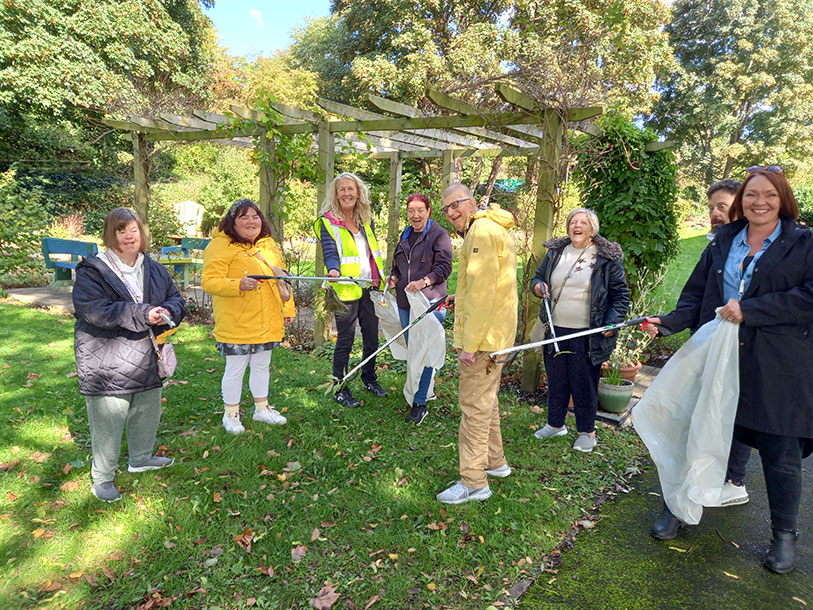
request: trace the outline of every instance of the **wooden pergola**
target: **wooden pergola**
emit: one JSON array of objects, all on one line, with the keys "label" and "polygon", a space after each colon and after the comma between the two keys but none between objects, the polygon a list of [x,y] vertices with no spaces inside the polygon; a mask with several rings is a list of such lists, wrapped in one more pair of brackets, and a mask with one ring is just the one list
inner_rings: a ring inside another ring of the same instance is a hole
[{"label": "wooden pergola", "polygon": [[[455,159],[462,157],[534,156],[539,160],[531,260],[527,264],[534,265],[541,259],[544,241],[551,237],[562,152],[565,122],[581,122],[601,114],[602,107],[572,108],[563,113],[503,84],[497,84],[496,91],[511,109],[495,113],[483,111],[473,104],[433,90],[429,90],[429,98],[448,114],[430,114],[413,107],[370,94],[369,101],[381,112],[374,112],[323,99],[317,100],[322,113],[273,102],[269,105],[284,118],[276,128],[280,134],[313,134],[320,174],[314,218],[318,213],[334,175],[335,160],[350,157],[390,160],[390,180],[387,237],[387,264],[389,268],[400,229],[399,209],[403,160],[411,158],[443,158],[442,187],[455,182]],[[257,121],[264,118],[262,111],[231,105],[234,116],[245,119],[236,131],[227,115],[195,110],[189,117],[163,113],[151,118],[131,116],[125,120],[103,119],[106,125],[131,133],[134,156],[135,207],[144,220],[149,218],[149,162],[147,150],[149,142],[174,141],[181,142],[218,141],[241,146],[256,146],[273,159],[276,142]],[[260,166],[260,207],[269,217],[276,237],[282,238],[282,219],[274,211],[282,208],[277,199],[277,177],[272,163]],[[529,351],[523,361],[523,389],[534,391],[538,377],[538,355]],[[537,315],[539,304],[533,299],[524,313],[526,321]],[[317,318],[314,336],[318,344],[324,339],[324,324]],[[322,276],[324,268],[321,253],[317,248],[316,273]],[[595,126],[581,124],[580,129],[596,134]]]}]

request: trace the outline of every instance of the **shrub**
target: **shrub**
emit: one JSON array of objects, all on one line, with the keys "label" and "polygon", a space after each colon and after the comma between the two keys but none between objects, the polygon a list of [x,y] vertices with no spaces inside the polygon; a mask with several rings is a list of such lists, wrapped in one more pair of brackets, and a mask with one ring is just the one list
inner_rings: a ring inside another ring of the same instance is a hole
[{"label": "shrub", "polygon": [[643,129],[618,114],[607,114],[598,121],[603,133],[599,137],[586,136],[580,139],[579,161],[576,174],[585,205],[597,213],[601,222],[601,233],[609,239],[619,242],[625,251],[624,265],[633,298],[641,277],[664,266],[678,252],[676,164],[671,150],[645,151],[646,144],[658,140],[651,129]]},{"label": "shrub", "polygon": [[800,216],[799,220],[806,225],[813,227],[813,186],[801,186],[793,188],[793,191],[799,205],[800,212]]},{"label": "shrub", "polygon": [[19,183],[16,172],[12,169],[0,174],[0,216],[3,220],[0,224],[0,283],[5,286],[31,283],[34,278],[42,278],[44,270],[42,258],[40,254],[40,239],[44,234],[48,219],[41,211],[42,207],[41,195],[37,190],[29,191]]}]

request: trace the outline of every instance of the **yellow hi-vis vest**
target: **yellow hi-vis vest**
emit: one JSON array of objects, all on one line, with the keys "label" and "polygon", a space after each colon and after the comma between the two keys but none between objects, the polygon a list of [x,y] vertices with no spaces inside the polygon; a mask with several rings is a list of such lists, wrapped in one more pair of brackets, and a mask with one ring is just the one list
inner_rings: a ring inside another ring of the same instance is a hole
[{"label": "yellow hi-vis vest", "polygon": [[[314,230],[318,239],[321,235],[320,224],[323,224],[332,235],[336,244],[340,260],[340,275],[350,277],[360,277],[361,271],[361,256],[358,251],[353,234],[345,227],[332,224],[327,217],[322,216],[314,224]],[[328,285],[332,287],[341,301],[351,301],[360,299],[362,295],[362,287],[357,284],[348,282],[329,282]],[[379,281],[383,280],[383,272],[384,264],[377,240],[369,224],[364,224],[363,229],[378,270]]]}]

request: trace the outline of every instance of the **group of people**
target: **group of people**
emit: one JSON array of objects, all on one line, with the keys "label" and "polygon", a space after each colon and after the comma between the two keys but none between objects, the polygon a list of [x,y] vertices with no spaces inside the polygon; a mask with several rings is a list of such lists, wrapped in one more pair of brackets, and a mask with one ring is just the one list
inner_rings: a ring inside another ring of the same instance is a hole
[{"label": "group of people", "polygon": [[[767,485],[774,536],[766,564],[777,573],[792,570],[801,487],[801,459],[813,451],[813,407],[806,399],[813,383],[803,372],[813,349],[809,332],[813,318],[813,254],[810,231],[797,225],[798,205],[780,167],[751,167],[743,184],[725,181],[708,190],[712,239],[686,285],[674,312],[650,319],[646,329],[652,336],[698,327],[719,312],[741,328],[740,399],[723,504],[744,503],[748,498],[743,483],[751,446],[760,450]],[[399,238],[388,275],[375,232],[367,185],[351,172],[335,177],[314,227],[329,279],[326,285],[345,307],[335,315],[337,337],[333,359],[333,377],[344,382],[358,321],[365,359],[378,351],[378,323],[371,292],[394,288],[402,327],[410,325],[408,292],[422,292],[430,303],[455,303],[454,345],[458,352],[460,422],[458,435],[460,479],[436,496],[440,502],[454,504],[490,498],[488,476],[507,477],[512,473],[503,449],[498,398],[502,364],[488,356],[515,343],[518,305],[516,252],[508,230],[515,224],[512,215],[495,204],[481,208],[466,185],[454,184],[443,191],[441,212],[461,238],[456,295],[446,295],[453,256],[450,234],[431,218],[431,200],[419,192],[407,198],[408,225]],[[170,466],[172,459],[152,455],[161,409],[161,384],[156,361],[157,344],[184,318],[184,302],[166,270],[146,256],[147,240],[139,218],[128,208],[116,208],[104,222],[105,253],[88,257],[78,265],[74,290],[77,370],[91,429],[93,494],[111,502],[121,497],[113,482],[126,422],[131,473]],[[269,366],[273,350],[296,311],[282,255],[270,235],[269,224],[254,201],[241,198],[228,209],[204,254],[202,287],[213,296],[216,347],[227,362],[222,382],[224,428],[235,435],[243,432],[239,409],[244,371],[250,367],[249,385],[254,401],[253,420],[276,426],[287,421],[268,401]],[[599,218],[590,209],[578,208],[566,217],[567,236],[544,243],[548,250],[531,283],[530,292],[547,303],[539,312],[548,339],[623,321],[630,303],[619,245],[600,236]],[[547,345],[544,356],[549,385],[547,422],[534,435],[543,441],[568,434],[565,417],[572,398],[578,434],[572,449],[588,453],[596,446],[595,425],[599,369],[616,346],[613,330]],[[434,368],[425,367],[405,421],[419,425],[425,420]],[[672,538],[683,525],[666,506],[651,531],[656,538]],[[374,356],[361,369],[361,383],[374,397],[388,396],[377,378]],[[361,406],[345,382],[333,399],[344,407]],[[441,305],[433,314],[442,322],[446,312]]]}]

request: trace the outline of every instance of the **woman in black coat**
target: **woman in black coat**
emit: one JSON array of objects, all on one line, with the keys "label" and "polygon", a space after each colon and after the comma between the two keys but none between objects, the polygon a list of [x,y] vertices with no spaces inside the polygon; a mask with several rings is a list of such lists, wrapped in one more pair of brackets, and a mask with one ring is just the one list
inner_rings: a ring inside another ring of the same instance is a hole
[{"label": "woman in black coat", "polygon": [[106,252],[86,258],[77,266],[72,298],[75,312],[75,352],[80,392],[85,395],[92,446],[92,493],[101,500],[111,502],[122,498],[113,482],[120,452],[122,432],[127,425],[130,472],[140,472],[172,465],[173,459],[152,455],[161,414],[162,381],[158,373],[157,355],[150,336],[150,328],[157,335],[169,329],[164,318],[170,317],[177,326],[185,315],[184,301],[165,268],[146,255],[147,243],[143,227],[135,212],[127,208],[115,208],[105,218],[103,237]]},{"label": "woman in black coat", "polygon": [[[675,333],[687,328],[695,329],[714,318],[717,307],[724,318],[739,325],[739,372],[740,392],[733,438],[759,450],[766,483],[773,536],[764,565],[779,574],[792,571],[795,561],[796,527],[801,494],[801,460],[813,451],[813,378],[809,371],[813,355],[813,236],[808,228],[797,225],[799,207],[782,169],[778,166],[751,167],[730,208],[731,223],[721,227],[704,252],[684,288],[675,310],[666,316],[647,318],[654,324],[645,328],[650,335]],[[655,538],[672,539],[683,524],[665,507],[651,530]]]},{"label": "woman in black coat", "polygon": [[[538,297],[550,298],[555,333],[559,336],[623,321],[629,305],[629,294],[622,263],[623,253],[619,245],[599,236],[599,219],[593,211],[580,207],[570,212],[566,220],[568,237],[551,240],[544,244],[548,251],[531,282],[531,292]],[[573,449],[589,453],[595,446],[595,418],[598,404],[597,387],[601,364],[607,360],[615,347],[616,337],[612,330],[600,334],[577,338],[558,343],[561,353],[555,353],[555,346],[547,346],[543,355],[548,379],[548,406],[547,423],[534,434],[537,438],[546,439],[567,434],[565,423],[569,399],[573,397],[578,435]],[[540,321],[547,322],[545,310],[540,308]],[[549,328],[545,338],[552,337]]]}]

